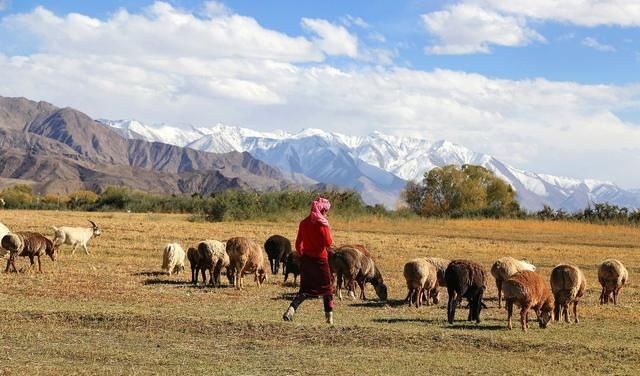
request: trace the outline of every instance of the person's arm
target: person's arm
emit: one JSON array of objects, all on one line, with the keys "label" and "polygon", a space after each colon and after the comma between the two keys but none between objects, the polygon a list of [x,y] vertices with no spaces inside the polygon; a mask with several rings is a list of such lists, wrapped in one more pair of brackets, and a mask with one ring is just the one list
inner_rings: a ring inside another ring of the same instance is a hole
[{"label": "person's arm", "polygon": [[322,226],[322,230],[324,235],[325,245],[324,243],[325,249],[326,249],[332,246],[333,242],[330,229],[328,226]]},{"label": "person's arm", "polygon": [[302,254],[302,243],[303,245],[302,236],[302,221],[299,225],[299,227],[295,243],[295,247],[296,251],[299,256]]}]

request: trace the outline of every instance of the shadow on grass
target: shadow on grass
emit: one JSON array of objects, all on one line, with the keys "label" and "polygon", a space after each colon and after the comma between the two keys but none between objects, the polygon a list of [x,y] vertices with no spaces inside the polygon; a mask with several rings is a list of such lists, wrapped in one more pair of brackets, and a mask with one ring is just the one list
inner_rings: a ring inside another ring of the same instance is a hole
[{"label": "shadow on grass", "polygon": [[373,322],[380,323],[390,324],[399,323],[412,323],[437,324],[445,322],[441,319],[417,318],[409,318],[392,317],[388,318],[378,318],[372,319]]},{"label": "shadow on grass", "polygon": [[163,275],[169,275],[165,272],[161,271],[146,271],[142,272],[139,272],[130,274],[133,276],[140,276],[153,277],[157,277]]},{"label": "shadow on grass", "polygon": [[[297,294],[297,292],[293,293],[283,293],[278,296],[270,298],[272,299],[270,300],[292,300]],[[308,298],[311,299],[315,299],[313,298]]]},{"label": "shadow on grass", "polygon": [[144,281],[143,280],[143,285],[168,285],[189,286],[193,286],[193,284],[187,281],[172,280],[168,280],[159,278],[151,278],[153,279],[148,279]]},{"label": "shadow on grass", "polygon": [[349,306],[354,307],[365,307],[372,308],[393,307],[399,307],[403,305],[408,305],[404,300],[389,300],[385,301],[373,300],[371,301],[362,301],[355,303],[349,304]]},{"label": "shadow on grass", "polygon": [[446,325],[446,329],[459,330],[480,330],[478,331],[489,330],[493,331],[500,330],[505,330],[507,325],[493,325],[471,324],[467,323],[461,324],[456,324],[455,321],[453,325]]}]

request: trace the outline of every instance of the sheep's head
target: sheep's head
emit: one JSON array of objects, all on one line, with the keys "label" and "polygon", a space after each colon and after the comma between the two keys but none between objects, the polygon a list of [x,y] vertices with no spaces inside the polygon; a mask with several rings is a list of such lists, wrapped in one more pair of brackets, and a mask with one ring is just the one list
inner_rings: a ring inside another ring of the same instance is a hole
[{"label": "sheep's head", "polygon": [[96,236],[100,236],[102,232],[101,228],[94,222],[90,220],[88,221],[91,223],[93,231],[93,235]]},{"label": "sheep's head", "polygon": [[541,308],[538,319],[540,328],[546,328],[553,319],[554,302],[552,297],[551,299],[547,299]]},{"label": "sheep's head", "polygon": [[388,290],[386,285],[382,283],[378,284],[380,285],[374,286],[376,293],[379,298],[379,299],[384,301],[387,300],[388,296]]},{"label": "sheep's head", "polygon": [[257,271],[257,277],[259,284],[263,284],[267,279],[267,273],[266,273],[264,268],[263,267],[259,267]]}]

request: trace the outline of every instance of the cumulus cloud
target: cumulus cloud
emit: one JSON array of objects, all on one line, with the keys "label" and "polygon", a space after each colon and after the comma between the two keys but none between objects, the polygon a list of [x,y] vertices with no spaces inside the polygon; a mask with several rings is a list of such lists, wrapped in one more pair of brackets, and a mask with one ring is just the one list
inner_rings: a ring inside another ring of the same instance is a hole
[{"label": "cumulus cloud", "polygon": [[209,17],[213,17],[223,15],[230,15],[234,12],[224,4],[218,1],[206,1],[204,4],[204,14]]},{"label": "cumulus cloud", "polygon": [[477,6],[468,4],[459,4],[446,8],[445,10],[437,11],[423,15],[422,19],[427,30],[438,39],[438,44],[426,48],[426,52],[436,54],[457,54],[486,53],[490,52],[490,45],[507,46],[511,47],[525,45],[535,41],[544,41],[543,37],[532,29],[528,28],[524,19],[511,16],[505,16]]},{"label": "cumulus cloud", "polygon": [[[324,60],[325,54],[345,54],[365,58],[361,46],[332,48],[346,37],[335,24],[310,19],[311,30],[319,40],[333,40],[331,48],[301,36],[291,36],[262,27],[254,19],[234,14],[203,18],[158,2],[153,8],[134,14],[121,11],[104,21],[77,14],[58,16],[43,8],[22,15],[5,17],[1,25],[15,33],[32,34],[41,43],[36,52],[25,56],[10,56],[0,48],[0,96],[22,96],[80,109],[97,118],[136,118],[146,122],[190,123],[203,126],[221,122],[265,130],[282,129],[294,131],[307,126],[360,135],[376,130],[397,135],[412,135],[433,140],[448,139],[479,151],[489,153],[516,166],[542,172],[613,180],[628,185],[639,185],[637,178],[628,172],[629,164],[640,160],[627,152],[640,145],[640,127],[621,120],[616,114],[640,105],[640,86],[590,85],[543,80],[506,80],[450,70],[425,71],[373,64],[350,64],[345,68],[332,67]],[[236,42],[223,41],[219,33]],[[343,37],[334,39],[332,32]]]},{"label": "cumulus cloud", "polygon": [[469,0],[469,2],[486,6],[498,11],[509,14],[524,16],[532,19],[554,21],[590,27],[604,25],[612,25],[628,27],[635,26],[640,26],[640,4],[635,0],[573,0],[569,1],[547,0],[525,1],[483,0]]},{"label": "cumulus cloud", "polygon": [[340,18],[341,22],[346,26],[348,27],[355,26],[366,29],[370,27],[370,25],[360,17],[355,17],[351,15],[347,15],[345,16]]},{"label": "cumulus cloud", "polygon": [[601,43],[595,38],[591,37],[587,37],[583,39],[582,44],[583,45],[590,48],[603,52],[614,52],[617,50],[613,46]]},{"label": "cumulus cloud", "polygon": [[302,18],[302,26],[308,30],[318,35],[314,40],[320,49],[330,55],[342,55],[354,58],[358,56],[358,38],[349,32],[345,27],[335,24],[323,19],[318,19]]}]

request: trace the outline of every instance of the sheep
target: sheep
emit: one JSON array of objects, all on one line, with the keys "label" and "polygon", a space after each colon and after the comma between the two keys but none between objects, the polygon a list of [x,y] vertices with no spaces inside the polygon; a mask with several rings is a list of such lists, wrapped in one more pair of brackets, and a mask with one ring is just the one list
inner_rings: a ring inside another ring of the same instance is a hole
[{"label": "sheep", "polygon": [[289,274],[293,274],[294,278],[294,287],[297,283],[297,279],[300,272],[300,262],[299,257],[296,252],[291,252],[288,256],[284,264],[284,282],[287,282],[288,276]]},{"label": "sheep", "polygon": [[234,284],[234,275],[233,271],[230,267],[230,259],[226,251],[226,242],[225,245],[225,249],[224,253],[217,264],[214,270],[214,274],[215,280],[216,285],[220,285],[220,277],[221,271],[224,267],[227,277],[230,287]]},{"label": "sheep", "polygon": [[210,278],[209,282],[211,286],[219,283],[219,274],[221,270],[220,264],[223,262],[226,255],[226,243],[215,240],[204,240],[198,244],[197,248],[198,248],[199,257],[198,266],[202,275],[203,284],[206,284],[206,271],[209,270]]},{"label": "sheep", "polygon": [[254,274],[254,278],[259,288],[267,277],[264,265],[264,254],[262,249],[255,242],[243,237],[235,237],[228,240],[226,250],[230,260],[230,267],[234,274],[234,284],[237,290],[244,288],[243,281],[244,274]]},{"label": "sheep", "polygon": [[[292,253],[292,249],[290,240],[283,236],[279,235],[273,235],[267,239],[267,240],[264,244],[264,248],[268,256],[272,274],[275,275],[279,272],[280,263],[285,261],[289,254]],[[283,272],[284,275],[284,269]]]},{"label": "sheep", "polygon": [[439,304],[439,287],[446,287],[445,273],[448,266],[451,260],[435,257],[426,257],[425,260],[430,263],[435,267],[437,274],[437,284],[430,292],[434,304]]},{"label": "sheep", "polygon": [[[4,224],[0,223],[0,239],[6,235],[10,233],[10,231]],[[1,247],[0,248],[0,257],[4,257],[9,252]]]},{"label": "sheep", "polygon": [[163,253],[163,257],[162,270],[167,273],[171,276],[175,272],[176,274],[182,271],[184,271],[185,267],[184,263],[185,261],[186,255],[182,247],[177,243],[168,243],[164,248]]},{"label": "sheep", "polygon": [[193,245],[188,248],[187,253],[187,257],[190,263],[191,269],[191,283],[197,285],[198,276],[200,259],[200,255],[198,250],[197,245]]},{"label": "sheep", "polygon": [[9,271],[9,267],[13,266],[13,271],[17,272],[15,261],[16,256],[30,257],[30,269],[34,264],[34,258],[37,257],[38,263],[38,271],[42,274],[41,261],[41,256],[45,254],[49,256],[55,262],[57,252],[53,242],[41,234],[33,232],[18,232],[8,234],[2,237],[0,241],[1,246],[10,252],[10,256],[5,269],[5,273]]},{"label": "sheep", "polygon": [[515,273],[503,283],[503,287],[508,315],[508,329],[512,329],[513,304],[518,305],[521,309],[520,313],[522,330],[527,332],[528,326],[528,316],[530,308],[535,311],[539,324],[540,328],[546,328],[552,319],[552,312],[554,308],[554,298],[550,288],[543,278],[533,271],[524,270]]},{"label": "sheep", "polygon": [[71,254],[73,256],[78,246],[82,246],[86,254],[89,255],[87,244],[90,239],[94,236],[100,236],[102,232],[101,228],[94,223],[93,221],[89,220],[92,226],[91,228],[75,227],[70,227],[64,226],[60,228],[53,226],[54,232],[54,243],[57,249],[61,244],[73,245],[73,249]]},{"label": "sheep", "polygon": [[430,295],[432,290],[437,289],[438,281],[436,267],[425,259],[427,258],[418,258],[411,260],[405,264],[403,274],[404,275],[408,290],[407,300],[411,306],[415,298],[415,306],[417,307],[421,306],[423,291],[426,295],[426,301],[427,305],[430,305]]},{"label": "sheep", "polygon": [[607,259],[598,267],[598,280],[603,288],[600,297],[600,304],[607,304],[612,300],[614,304],[618,304],[618,293],[627,282],[628,278],[628,272],[626,268],[619,260],[613,259]]},{"label": "sheep", "polygon": [[340,299],[342,299],[342,291],[343,279],[350,292],[350,297],[355,298],[355,283],[359,285],[361,291],[360,295],[361,299],[366,299],[365,292],[365,285],[367,282],[372,284],[378,297],[382,300],[387,300],[387,287],[384,283],[381,273],[371,258],[367,256],[362,252],[350,246],[343,246],[330,253],[329,262],[332,272],[336,274],[337,278],[337,292]]},{"label": "sheep", "polygon": [[578,302],[585,292],[587,287],[586,280],[582,271],[577,266],[566,264],[559,264],[551,271],[550,282],[551,288],[553,293],[555,302],[554,313],[554,320],[558,322],[563,315],[565,322],[569,322],[569,315],[568,308],[569,304],[573,303],[573,308],[575,323],[579,323],[579,319],[577,309]]},{"label": "sheep", "polygon": [[485,279],[485,272],[481,265],[469,260],[452,260],[445,271],[445,280],[448,292],[448,302],[447,311],[449,324],[453,324],[455,316],[455,311],[462,298],[467,298],[469,309],[468,321],[474,320],[480,324],[480,313],[483,306],[483,295],[486,288]]},{"label": "sheep", "polygon": [[510,257],[502,257],[494,262],[491,268],[491,273],[494,277],[498,293],[498,307],[501,308],[502,298],[502,283],[517,272],[525,270],[531,271],[535,271],[536,267],[526,261],[517,259]]}]

